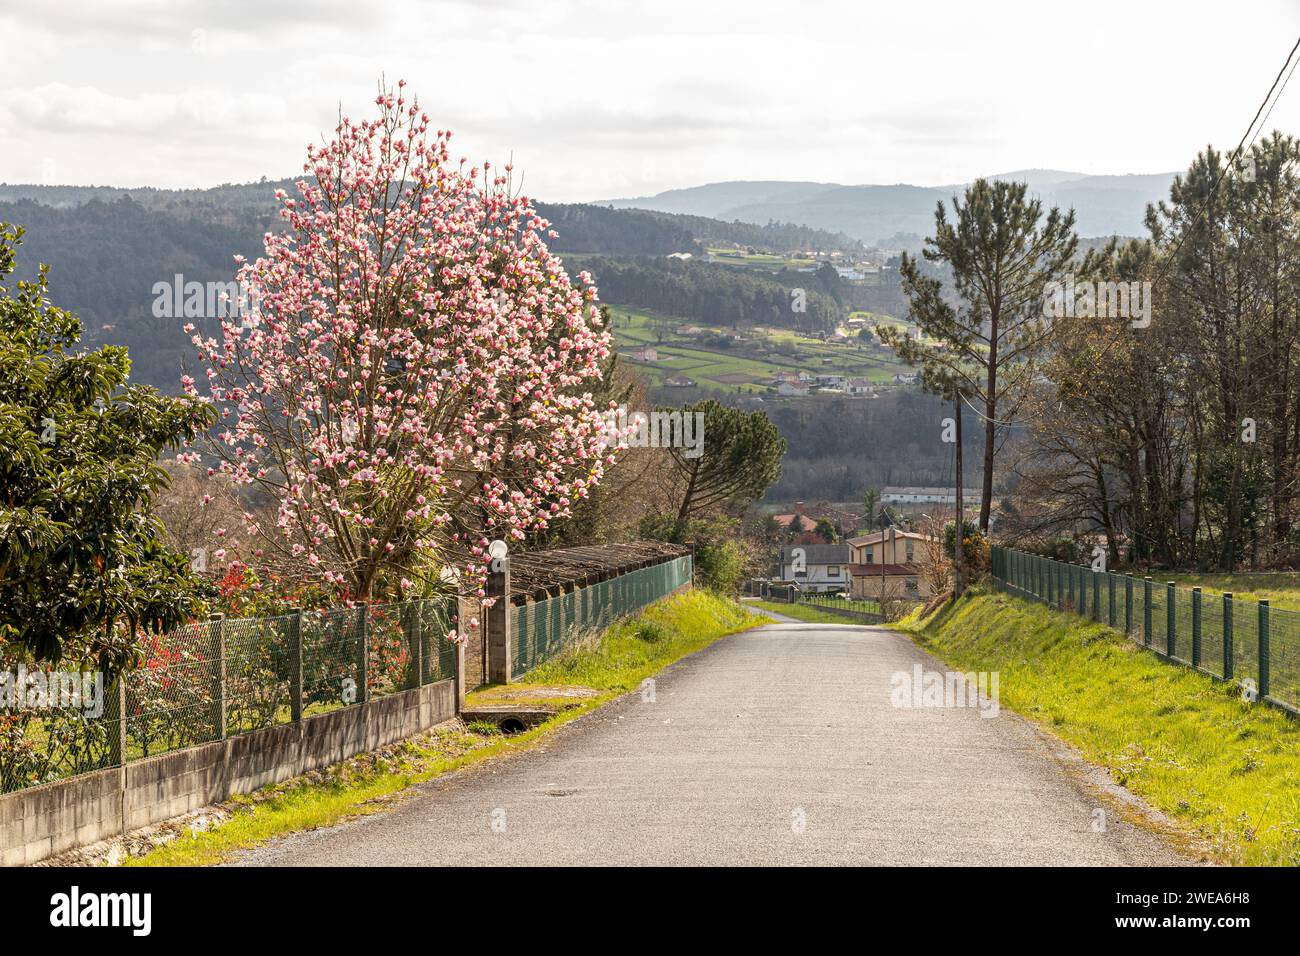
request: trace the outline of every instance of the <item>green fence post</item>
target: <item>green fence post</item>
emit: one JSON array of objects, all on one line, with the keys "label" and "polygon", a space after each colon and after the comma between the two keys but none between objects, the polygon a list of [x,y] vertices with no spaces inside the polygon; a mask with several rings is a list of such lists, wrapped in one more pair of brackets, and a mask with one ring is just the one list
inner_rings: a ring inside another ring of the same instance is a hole
[{"label": "green fence post", "polygon": [[1261,700],[1269,696],[1270,690],[1270,653],[1269,614],[1270,606],[1268,600],[1259,600],[1258,605],[1258,696]]},{"label": "green fence post", "polygon": [[1126,634],[1131,634],[1133,626],[1132,617],[1133,591],[1134,580],[1130,572],[1125,575],[1125,630]]},{"label": "green fence post", "polygon": [[1078,606],[1075,597],[1075,572],[1073,564],[1065,564],[1066,584],[1066,601],[1065,606],[1072,610]]},{"label": "green fence post", "polygon": [[1202,594],[1200,586],[1193,586],[1192,591],[1192,657],[1191,661],[1194,668],[1199,668],[1201,660]]},{"label": "green fence post", "polygon": [[1101,586],[1100,576],[1101,572],[1095,569],[1090,572],[1092,575],[1092,616],[1094,621],[1100,621],[1100,584]]},{"label": "green fence post", "polygon": [[212,715],[214,725],[215,739],[225,739],[227,735],[227,717],[225,701],[225,664],[223,624],[224,615],[220,613],[210,615],[208,627],[209,645],[209,660],[211,665],[210,684]]},{"label": "green fence post", "polygon": [[1108,599],[1108,625],[1113,628],[1116,623],[1116,595],[1117,591],[1116,582],[1116,576],[1112,573],[1106,572],[1107,579]]},{"label": "green fence post", "polygon": [[407,689],[417,688],[423,684],[424,677],[421,617],[422,602],[415,600],[402,603],[401,620],[403,635],[408,651],[408,682]]},{"label": "green fence post", "polygon": [[1053,571],[1051,559],[1044,559],[1045,569],[1044,574],[1046,583],[1045,590],[1045,598],[1046,602],[1050,607],[1053,603],[1054,598],[1053,577]]},{"label": "green fence post", "polygon": [[291,608],[289,619],[290,681],[290,698],[291,720],[295,722],[302,720],[303,698],[303,655],[301,622],[302,612],[301,608]]},{"label": "green fence post", "polygon": [[1176,586],[1174,582],[1166,582],[1166,652],[1168,657],[1172,659],[1176,656],[1176,616],[1175,612]]},{"label": "green fence post", "polygon": [[1225,592],[1222,597],[1223,607],[1223,676],[1225,680],[1231,680],[1234,675],[1233,623],[1233,597],[1231,592]]},{"label": "green fence post", "polygon": [[104,712],[109,730],[110,765],[124,767],[128,758],[128,741],[126,684],[129,672],[123,670],[114,677],[106,695]]},{"label": "green fence post", "polygon": [[1151,609],[1152,587],[1152,578],[1146,575],[1143,580],[1144,590],[1144,644],[1149,647],[1152,645],[1152,614]]},{"label": "green fence post", "polygon": [[368,684],[368,675],[369,605],[363,602],[358,608],[358,628],[359,634],[357,658],[358,672],[357,703],[364,703],[369,699]]}]

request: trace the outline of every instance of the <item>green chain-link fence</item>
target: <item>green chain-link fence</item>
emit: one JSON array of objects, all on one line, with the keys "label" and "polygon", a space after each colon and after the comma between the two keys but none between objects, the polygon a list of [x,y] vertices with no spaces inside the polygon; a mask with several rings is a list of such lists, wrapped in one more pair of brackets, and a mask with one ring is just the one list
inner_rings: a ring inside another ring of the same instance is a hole
[{"label": "green chain-link fence", "polygon": [[671,593],[691,581],[693,572],[693,558],[688,555],[630,572],[538,602],[531,602],[513,607],[511,663],[511,678],[516,679],[578,642],[585,635],[594,634],[622,618]]},{"label": "green chain-link fence", "polygon": [[796,592],[797,603],[814,606],[868,623],[882,623],[884,619],[879,603],[875,601],[843,598],[833,594],[810,592]]},{"label": "green chain-link fence", "polygon": [[1106,623],[1163,657],[1220,678],[1247,684],[1258,697],[1300,714],[1300,612],[1272,608],[1267,601],[1238,601],[1229,593],[1204,592],[1198,587],[1184,587],[1143,577],[1117,574],[996,546],[992,550],[992,572],[995,583],[1002,590]]},{"label": "green chain-link fence", "polygon": [[[258,619],[212,619],[141,639],[142,664],[122,676],[123,692],[116,683],[104,689],[101,714],[93,715],[85,708],[43,706],[0,706],[0,793],[61,778],[281,724],[456,676],[456,648],[449,640],[452,600],[426,600],[301,612]],[[0,660],[0,673],[16,674],[20,662]]]}]

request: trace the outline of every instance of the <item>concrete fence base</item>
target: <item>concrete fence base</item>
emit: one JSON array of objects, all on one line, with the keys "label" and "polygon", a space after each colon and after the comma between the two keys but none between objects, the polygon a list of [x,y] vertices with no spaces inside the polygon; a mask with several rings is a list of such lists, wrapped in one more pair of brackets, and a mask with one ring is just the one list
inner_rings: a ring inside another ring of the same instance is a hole
[{"label": "concrete fence base", "polygon": [[311,771],[412,736],[456,716],[462,692],[453,678],[283,725],[271,727],[0,796],[0,866],[30,864],[58,853],[142,828]]}]

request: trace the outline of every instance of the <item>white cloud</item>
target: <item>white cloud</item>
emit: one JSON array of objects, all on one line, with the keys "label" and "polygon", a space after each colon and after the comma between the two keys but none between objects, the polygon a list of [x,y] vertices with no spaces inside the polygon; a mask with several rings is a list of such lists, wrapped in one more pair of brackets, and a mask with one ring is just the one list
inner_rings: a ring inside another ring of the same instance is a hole
[{"label": "white cloud", "polygon": [[[515,159],[532,194],[548,199],[595,199],[734,178],[937,184],[966,180],[978,174],[1037,166],[1093,172],[1154,172],[1184,167],[1206,142],[1234,145],[1300,27],[1300,10],[1280,0],[1260,0],[1243,16],[1225,16],[1210,2],[1151,4],[1096,0],[1085,8],[1026,2],[895,4],[751,1],[739,6],[672,0],[617,5],[586,0],[403,1],[361,9],[351,2],[148,0],[45,0],[0,15],[0,169],[0,181],[28,179],[51,157],[67,181],[188,186],[298,173],[306,144],[331,130],[338,112],[368,113],[379,76],[408,79],[437,124],[457,131],[456,149],[474,159]],[[1291,89],[1270,123],[1300,133],[1300,93]]]}]

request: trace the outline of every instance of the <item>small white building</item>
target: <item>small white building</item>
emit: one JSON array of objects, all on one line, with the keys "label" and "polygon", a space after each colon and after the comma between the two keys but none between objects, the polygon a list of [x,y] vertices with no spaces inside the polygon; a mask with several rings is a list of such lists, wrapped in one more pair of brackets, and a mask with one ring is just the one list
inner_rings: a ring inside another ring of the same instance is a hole
[{"label": "small white building", "polygon": [[777,576],[781,582],[797,584],[801,589],[813,591],[832,591],[848,589],[850,581],[848,570],[850,551],[848,545],[794,545],[780,550],[777,559]]},{"label": "small white building", "polygon": [[[901,505],[938,504],[955,505],[956,497],[953,488],[931,487],[885,487],[881,493],[881,503],[885,505]],[[967,505],[980,503],[981,495],[977,492],[964,492],[963,499]]]}]

